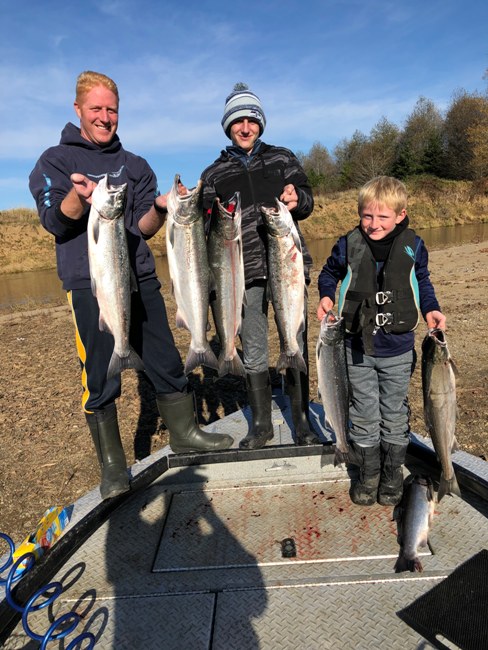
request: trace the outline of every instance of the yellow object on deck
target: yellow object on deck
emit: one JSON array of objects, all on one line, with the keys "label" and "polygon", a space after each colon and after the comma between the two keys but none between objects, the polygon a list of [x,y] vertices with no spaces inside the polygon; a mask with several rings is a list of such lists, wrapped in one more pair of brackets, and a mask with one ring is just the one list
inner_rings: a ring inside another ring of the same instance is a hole
[{"label": "yellow object on deck", "polygon": [[[27,537],[16,549],[13,554],[13,560],[14,562],[27,553],[32,553],[37,561],[56,541],[60,537],[70,520],[73,506],[61,507],[53,507],[46,510],[34,532]],[[29,560],[27,559],[19,565],[17,571],[23,571],[26,567]]]}]

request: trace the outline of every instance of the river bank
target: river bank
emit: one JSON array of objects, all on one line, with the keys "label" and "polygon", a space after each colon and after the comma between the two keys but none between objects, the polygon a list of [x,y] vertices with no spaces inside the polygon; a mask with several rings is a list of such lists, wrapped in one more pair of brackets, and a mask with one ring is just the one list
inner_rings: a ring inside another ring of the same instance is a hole
[{"label": "river bank", "polygon": [[[19,541],[30,532],[46,509],[53,505],[68,505],[99,483],[99,473],[95,454],[80,405],[81,389],[71,316],[65,305],[51,308],[13,313],[0,316],[0,525],[0,529]],[[474,241],[469,243],[430,252],[431,275],[448,324],[447,335],[451,352],[459,371],[457,383],[459,416],[456,434],[461,448],[477,456],[488,458],[488,400],[486,386],[488,375],[486,324],[488,317],[488,241]],[[118,404],[122,439],[129,464],[168,443],[157,412],[153,396],[145,379],[131,370],[123,374],[123,394]],[[200,423],[209,424],[245,405],[246,393],[241,379],[229,376],[219,379],[210,371],[200,369],[189,377],[196,395]],[[321,261],[317,260],[312,276],[309,305],[310,399],[317,399],[317,381],[314,352],[319,326],[314,314],[318,298],[316,284]],[[418,366],[412,378],[410,394],[412,430],[424,434],[420,371]],[[184,359],[189,343],[187,331],[173,328],[175,339]],[[274,323],[270,322],[270,363],[275,364],[278,354],[278,344]],[[166,286],[163,291],[171,324],[175,322],[175,303]],[[422,323],[417,330],[417,352],[427,328]]]},{"label": "river bank", "polygon": [[[417,177],[406,183],[410,195],[408,211],[411,227],[417,230],[458,225],[470,224],[488,221],[488,194],[479,191],[474,183],[466,181],[450,181],[429,177]],[[41,270],[56,269],[56,260],[53,238],[41,225],[34,210],[17,209],[8,211],[0,211],[0,275]],[[299,224],[306,242],[323,239],[334,238],[354,227],[357,222],[357,189],[315,197],[315,207],[311,216]],[[165,232],[164,226],[158,234],[150,240],[151,249],[157,258],[166,255]]]}]

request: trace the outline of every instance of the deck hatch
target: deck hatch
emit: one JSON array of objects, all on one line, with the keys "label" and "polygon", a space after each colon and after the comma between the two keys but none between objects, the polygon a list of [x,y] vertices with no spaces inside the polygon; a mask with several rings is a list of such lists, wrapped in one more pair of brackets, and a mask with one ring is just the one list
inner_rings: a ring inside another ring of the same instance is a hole
[{"label": "deck hatch", "polygon": [[[251,486],[209,490],[183,490],[174,494],[164,527],[154,566],[156,572],[181,571],[192,569],[224,568],[346,561],[385,558],[391,570],[391,561],[398,556],[398,549],[396,524],[392,519],[393,509],[377,506],[366,508],[353,505],[348,495],[349,481],[323,481],[311,483]],[[293,540],[297,554],[292,557],[283,557],[282,544],[284,539]]]}]

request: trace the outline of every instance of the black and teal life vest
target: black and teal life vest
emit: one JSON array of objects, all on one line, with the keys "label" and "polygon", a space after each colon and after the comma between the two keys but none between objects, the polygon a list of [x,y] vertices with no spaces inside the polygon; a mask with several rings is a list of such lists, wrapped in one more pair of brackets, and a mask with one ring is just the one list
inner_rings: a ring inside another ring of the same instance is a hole
[{"label": "black and teal life vest", "polygon": [[415,273],[415,232],[407,228],[394,238],[386,262],[380,267],[358,227],[347,234],[347,273],[341,284],[338,303],[339,314],[345,318],[346,331],[353,334],[361,333],[364,343],[366,353],[371,355],[373,348],[372,337],[381,326],[385,332],[399,334],[414,330],[419,321],[419,292],[417,279]]}]

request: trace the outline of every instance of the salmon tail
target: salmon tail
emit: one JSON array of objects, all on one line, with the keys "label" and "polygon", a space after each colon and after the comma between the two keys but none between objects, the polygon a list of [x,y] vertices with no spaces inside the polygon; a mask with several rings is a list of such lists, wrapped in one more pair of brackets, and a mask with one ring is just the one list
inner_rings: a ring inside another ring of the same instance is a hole
[{"label": "salmon tail", "polygon": [[281,352],[276,367],[278,372],[285,374],[287,368],[291,368],[296,369],[305,374],[309,374],[308,373],[307,367],[302,354],[299,350],[293,355],[287,355],[286,352]]},{"label": "salmon tail", "polygon": [[441,475],[439,483],[439,487],[437,497],[437,502],[439,503],[443,497],[447,494],[453,495],[454,494],[461,498],[460,489],[454,471],[451,479],[446,479],[443,472]]},{"label": "salmon tail", "polygon": [[138,354],[131,348],[128,355],[124,357],[120,356],[114,351],[111,357],[107,373],[107,380],[119,374],[124,370],[129,369],[134,369],[138,371],[144,371],[144,365]]},{"label": "salmon tail", "polygon": [[334,465],[335,466],[343,464],[347,464],[350,462],[349,459],[349,451],[342,451],[336,446],[335,450]]},{"label": "salmon tail", "polygon": [[403,551],[401,551],[397,560],[394,567],[395,572],[398,573],[406,571],[415,572],[423,572],[423,566],[421,562],[419,557],[415,557],[412,559],[408,559],[403,553]]},{"label": "salmon tail", "polygon": [[245,376],[246,372],[243,363],[236,350],[234,356],[231,360],[229,360],[224,358],[223,352],[219,357],[218,362],[218,372],[220,378],[228,374],[240,376]]},{"label": "salmon tail", "polygon": [[197,352],[190,346],[185,364],[184,373],[187,375],[200,365],[208,367],[218,371],[219,365],[217,359],[209,344],[207,346],[203,351]]}]

